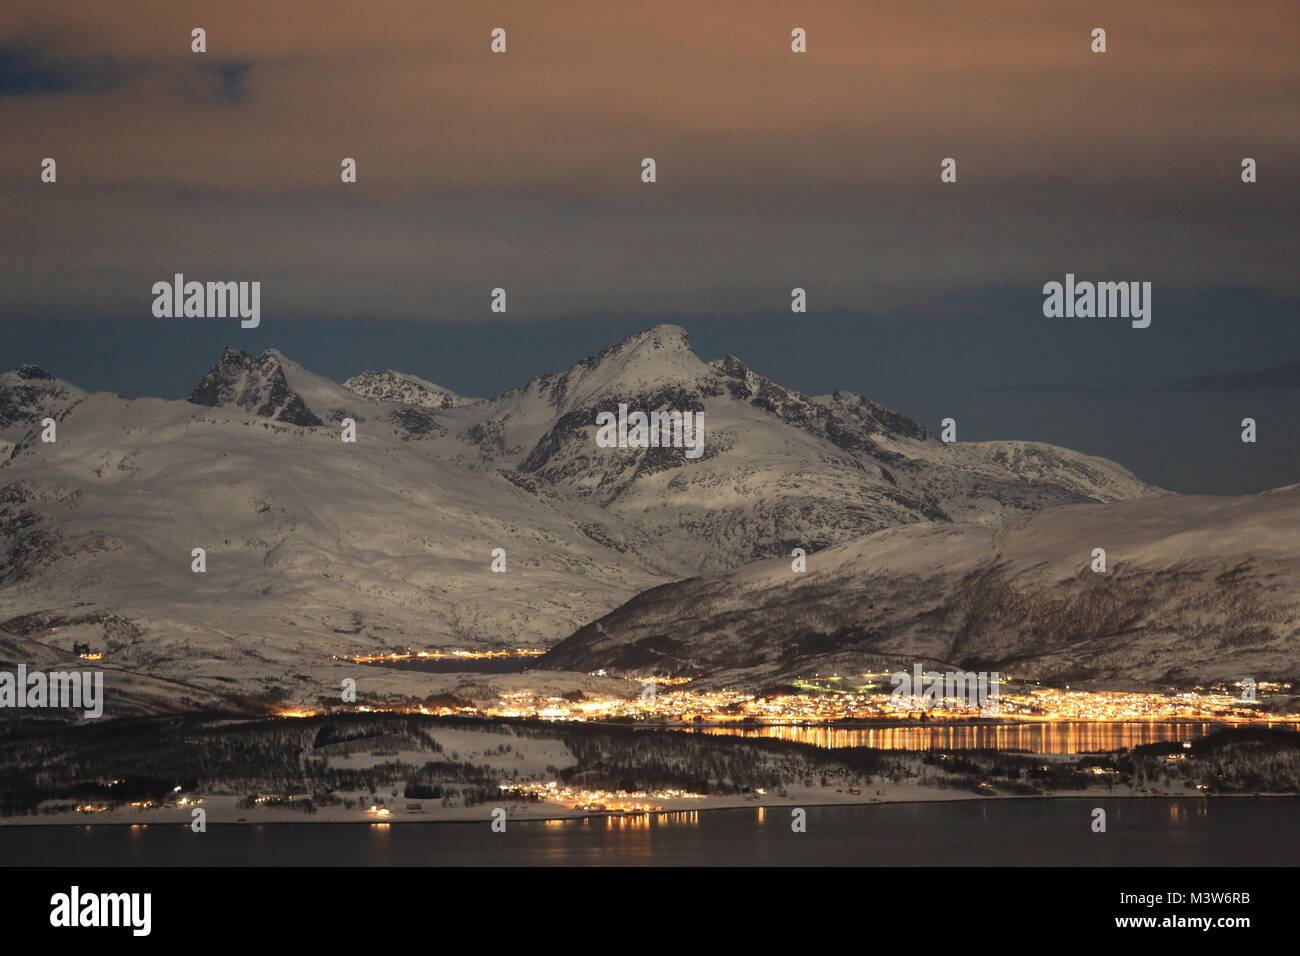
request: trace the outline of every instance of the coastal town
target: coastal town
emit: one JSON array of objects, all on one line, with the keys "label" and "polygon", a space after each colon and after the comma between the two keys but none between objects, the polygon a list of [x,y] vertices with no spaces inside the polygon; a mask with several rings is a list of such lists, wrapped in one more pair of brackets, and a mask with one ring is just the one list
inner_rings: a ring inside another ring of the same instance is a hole
[{"label": "coastal town", "polygon": [[[1139,721],[1294,722],[1297,716],[1261,706],[1270,695],[1290,695],[1292,684],[1274,682],[1221,684],[1184,689],[1104,690],[1041,686],[1035,681],[1004,677],[996,679],[993,707],[975,706],[971,700],[903,694],[890,690],[890,674],[820,675],[795,681],[779,692],[694,688],[691,678],[650,675],[613,675],[600,670],[589,676],[622,679],[629,690],[622,693],[571,691],[560,695],[527,688],[499,690],[492,699],[418,703],[370,702],[320,708],[285,707],[279,716],[297,717],[342,711],[411,713],[428,715],[589,722],[645,722],[671,724],[817,724],[851,722],[965,721],[980,720],[1121,722]],[[535,650],[421,652],[340,658],[354,664],[444,658],[534,656]]]}]

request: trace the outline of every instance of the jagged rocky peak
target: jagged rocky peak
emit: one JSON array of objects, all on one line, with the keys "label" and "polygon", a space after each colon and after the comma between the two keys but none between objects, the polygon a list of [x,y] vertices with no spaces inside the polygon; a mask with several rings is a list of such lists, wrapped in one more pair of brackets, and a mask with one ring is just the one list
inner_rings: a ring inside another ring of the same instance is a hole
[{"label": "jagged rocky peak", "polygon": [[870,432],[903,437],[921,441],[929,437],[929,432],[911,419],[887,407],[867,399],[859,394],[843,390],[837,390],[827,396],[816,396],[814,400],[829,407],[838,414],[857,420]]},{"label": "jagged rocky peak", "polygon": [[734,355],[729,354],[710,363],[717,371],[726,376],[743,381],[748,379],[754,374],[743,361]]},{"label": "jagged rocky peak", "polygon": [[823,397],[812,397],[755,372],[734,354],[705,363],[694,352],[687,332],[677,325],[660,325],[635,334],[573,365],[569,371],[535,378],[525,391],[544,396],[560,415],[560,435],[553,432],[539,444],[524,464],[536,466],[539,456],[551,463],[557,440],[579,441],[592,409],[612,405],[616,401],[636,402],[650,408],[670,407],[682,410],[701,410],[711,401],[722,400],[713,413],[727,416],[726,404],[740,404],[767,413],[775,422],[823,438],[844,451],[891,463],[899,456],[889,443],[895,439],[924,441],[929,437],[925,429],[901,414],[846,391]]},{"label": "jagged rocky peak", "polygon": [[284,356],[276,350],[268,349],[256,358],[241,350],[227,347],[216,364],[204,377],[188,398],[190,403],[212,407],[222,406],[239,408],[259,416],[302,426],[318,426],[324,423],[307,406],[302,397],[291,388],[286,377]]},{"label": "jagged rocky peak", "polygon": [[463,396],[414,375],[390,370],[378,371],[365,371],[344,381],[343,387],[361,397],[371,401],[412,405],[435,409],[456,407],[473,404],[480,400]]},{"label": "jagged rocky peak", "polygon": [[18,367],[14,374],[20,379],[25,381],[40,380],[55,380],[55,376],[36,365],[32,364],[26,364]]},{"label": "jagged rocky peak", "polygon": [[685,329],[678,325],[664,323],[638,332],[601,350],[598,356],[601,360],[613,356],[637,356],[641,358],[652,357],[661,352],[667,355],[684,353],[695,359],[689,335]]},{"label": "jagged rocky peak", "polygon": [[731,397],[767,411],[785,423],[825,437],[846,450],[871,451],[875,448],[872,438],[901,437],[922,440],[928,436],[926,430],[903,415],[848,391],[837,391],[829,396],[810,397],[753,371],[739,358],[728,355],[709,364]]},{"label": "jagged rocky peak", "polygon": [[36,424],[44,417],[56,416],[86,396],[86,392],[33,364],[25,364],[12,371],[0,373],[0,429],[24,429]]},{"label": "jagged rocky peak", "polygon": [[528,395],[542,397],[556,410],[569,411],[602,402],[663,394],[669,391],[687,392],[705,390],[716,392],[713,372],[692,350],[688,333],[679,326],[664,324],[639,332],[576,362],[565,371],[537,375],[523,387],[505,392],[499,399],[527,400]]},{"label": "jagged rocky peak", "polygon": [[598,381],[611,386],[637,386],[690,383],[708,375],[709,368],[693,351],[688,333],[681,326],[662,324],[633,335],[576,364],[570,371],[570,377],[579,372],[584,380]]},{"label": "jagged rocky peak", "polygon": [[54,392],[62,390],[68,390],[84,395],[85,393],[35,364],[24,364],[11,371],[0,373],[0,387],[25,387],[45,392]]}]

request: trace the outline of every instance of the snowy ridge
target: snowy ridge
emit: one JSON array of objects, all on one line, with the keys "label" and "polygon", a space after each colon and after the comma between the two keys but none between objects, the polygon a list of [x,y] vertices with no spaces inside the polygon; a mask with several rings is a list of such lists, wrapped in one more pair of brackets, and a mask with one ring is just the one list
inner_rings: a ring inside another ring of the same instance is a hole
[{"label": "snowy ridge", "polygon": [[87,393],[69,382],[64,381],[35,365],[24,365],[15,370],[0,374],[0,437],[13,443],[46,417],[57,418],[73,405],[85,397]]},{"label": "snowy ridge", "polygon": [[[588,497],[658,536],[663,545],[703,570],[729,569],[801,546],[813,551],[901,522],[961,520],[997,524],[1020,513],[1062,504],[1140,497],[1161,493],[1112,462],[1041,444],[1018,443],[944,444],[907,417],[845,391],[814,399],[755,373],[733,356],[706,364],[693,353],[687,333],[677,326],[661,325],[615,344],[559,373],[539,376],[523,387],[467,408],[452,409],[438,416],[448,433],[434,442],[442,456],[464,466],[519,469]],[[642,410],[703,411],[707,431],[703,458],[691,462],[675,449],[601,449],[594,441],[596,414],[616,409],[620,402]]]},{"label": "snowy ridge", "polygon": [[[975,521],[988,534],[1044,507],[1160,495],[1114,463],[1030,442],[944,445],[907,417],[846,391],[817,399],[779,385],[731,357],[704,363],[677,326],[657,326],[492,399],[469,400],[405,372],[366,372],[339,385],[270,348],[257,356],[227,348],[185,402],[89,395],[30,366],[0,377],[8,419],[22,437],[47,412],[60,418],[57,443],[24,440],[0,467],[0,630],[61,651],[88,640],[122,668],[215,689],[252,680],[268,689],[298,680],[329,655],[418,647],[548,646],[649,588],[702,573],[726,571],[800,547],[813,554],[882,529]],[[702,411],[706,424],[705,456],[695,462],[673,448],[599,448],[594,441],[595,415],[621,403],[642,410]],[[507,574],[490,571],[491,551],[500,546],[508,555]],[[190,571],[191,550],[206,548],[208,571]],[[341,442],[341,422],[357,422],[357,443]]]},{"label": "snowy ridge", "polygon": [[227,348],[218,363],[200,382],[188,399],[192,404],[242,409],[262,417],[304,426],[316,426],[324,423],[307,405],[302,396],[289,385],[279,354],[270,350],[255,358],[239,350]]},{"label": "snowy ridge", "polygon": [[[728,574],[696,578],[648,591],[559,644],[538,666],[566,669],[633,668],[702,675],[724,684],[780,681],[815,674],[893,671],[920,662],[1065,682],[1117,679],[1176,682],[1300,678],[1300,485],[1238,497],[1186,496],[1051,508],[1025,517],[1001,529],[973,524],[926,524],[884,530],[808,557],[806,573],[795,573],[788,559],[757,563]],[[1094,547],[1106,549],[1106,572],[1093,571]]]},{"label": "snowy ridge", "polygon": [[366,371],[344,381],[343,387],[368,401],[413,405],[429,408],[448,408],[476,403],[478,399],[466,398],[416,376],[391,370],[379,371]]},{"label": "snowy ridge", "polygon": [[[338,655],[415,646],[497,646],[549,642],[642,588],[686,571],[644,537],[598,509],[554,490],[449,466],[424,454],[420,445],[383,435],[349,447],[331,429],[304,427],[223,409],[152,399],[130,401],[99,393],[84,400],[64,419],[58,443],[29,445],[0,471],[0,630],[67,648],[85,639],[117,665],[178,679],[284,681],[296,668]],[[490,571],[494,547],[507,549],[507,574]],[[191,550],[206,548],[207,572],[191,571]]]}]

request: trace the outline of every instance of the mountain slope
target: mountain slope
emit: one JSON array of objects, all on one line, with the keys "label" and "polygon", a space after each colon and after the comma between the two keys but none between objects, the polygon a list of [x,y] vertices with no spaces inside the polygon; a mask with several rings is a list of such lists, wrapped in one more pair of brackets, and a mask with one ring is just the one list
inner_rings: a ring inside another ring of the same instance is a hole
[{"label": "mountain slope", "polygon": [[429,408],[448,408],[475,403],[480,400],[465,397],[413,375],[390,370],[363,372],[343,382],[344,388],[370,401],[422,406]]},{"label": "mountain slope", "polygon": [[[466,400],[416,377],[392,373],[363,373],[342,386],[307,371],[273,349],[256,358],[229,349],[189,400],[303,425],[331,424],[353,417],[363,431],[423,442],[431,454],[463,468],[520,471],[580,497],[637,526],[693,569],[727,570],[794,549],[819,550],[881,528],[923,521],[972,521],[996,525],[1017,514],[1063,504],[1141,497],[1159,493],[1113,462],[1027,441],[944,444],[907,417],[849,392],[813,398],[775,383],[731,356],[707,364],[696,356],[684,329],[662,324],[614,344],[560,372],[537,376],[524,386],[487,400]],[[705,427],[705,454],[695,461],[673,448],[601,448],[595,443],[596,416],[619,408],[703,413]]]},{"label": "mountain slope", "polygon": [[[551,644],[647,588],[694,574],[730,570],[798,547],[816,553],[880,529],[915,525],[922,535],[968,521],[987,534],[1040,508],[1159,494],[1116,464],[1045,445],[1009,442],[946,445],[906,417],[849,392],[814,398],[779,385],[731,357],[704,363],[677,326],[657,326],[492,399],[470,400],[403,372],[362,373],[342,385],[311,372],[272,348],[257,356],[228,348],[185,402],[86,394],[29,366],[0,378],[11,424],[21,438],[47,413],[60,419],[57,443],[25,440],[0,468],[0,631],[66,651],[82,640],[110,651],[113,663],[174,680],[274,682],[330,655],[412,647]],[[700,411],[705,421],[704,455],[691,461],[680,448],[600,448],[594,440],[596,415],[622,403],[644,410]],[[491,551],[506,549],[508,573],[490,572]],[[191,550],[207,549],[207,572],[190,571]],[[343,420],[356,421],[357,443],[340,441]]]},{"label": "mountain slope", "polygon": [[48,417],[58,420],[66,411],[86,396],[86,392],[34,365],[24,365],[15,370],[0,374],[0,462],[6,460],[26,434]]},{"label": "mountain slope", "polygon": [[308,407],[301,394],[290,387],[278,353],[269,350],[257,359],[239,350],[227,348],[215,367],[205,375],[188,399],[193,404],[215,407],[239,408],[259,416],[302,426],[319,426],[324,422]]},{"label": "mountain slope", "polygon": [[[31,443],[0,469],[0,630],[65,646],[84,638],[109,651],[112,663],[163,675],[221,681],[250,673],[281,675],[330,655],[409,646],[496,646],[552,641],[639,590],[688,570],[642,535],[601,510],[524,476],[477,474],[436,461],[418,444],[387,435],[367,435],[351,446],[332,429],[304,427],[225,409],[152,399],[131,401],[100,393],[82,400],[62,421],[56,444]],[[507,572],[491,572],[492,549],[506,550]],[[191,550],[207,551],[207,572],[191,571]]]},{"label": "mountain slope", "polygon": [[[816,674],[909,670],[914,662],[988,670],[1061,682],[1117,678],[1187,682],[1250,677],[1260,680],[1300,676],[1300,488],[1294,486],[1246,497],[1168,496],[1152,500],[1071,506],[1040,511],[1001,528],[968,524],[916,525],[885,530],[808,557],[806,573],[794,573],[788,560],[760,562],[729,574],[703,577],[653,588],[566,639],[538,663],[537,667],[584,670],[602,668],[702,675],[722,683],[774,681]],[[1107,573],[1092,571],[1094,547],[1107,550]]]},{"label": "mountain slope", "polygon": [[337,428],[346,418],[355,421],[360,433],[413,440],[425,439],[443,433],[432,409],[450,408],[472,402],[414,376],[406,376],[395,373],[362,373],[342,385],[309,371],[273,348],[256,357],[229,347],[188,398],[190,403],[217,408],[236,409],[265,418],[308,427],[329,425]]},{"label": "mountain slope", "polygon": [[[798,548],[815,551],[888,526],[923,521],[972,521],[997,524],[1016,514],[1062,504],[1140,497],[1160,493],[1114,463],[1043,444],[1016,442],[945,444],[902,415],[846,392],[814,399],[758,375],[732,356],[707,364],[696,356],[683,329],[665,324],[626,339],[558,373],[542,376],[502,396],[438,415],[447,432],[432,442],[440,455],[469,467],[519,469],[575,492],[644,527],[666,547],[703,571],[728,569]],[[687,460],[681,449],[599,448],[595,443],[596,414],[616,410],[621,402],[634,409],[703,412],[706,450],[699,460]]]}]

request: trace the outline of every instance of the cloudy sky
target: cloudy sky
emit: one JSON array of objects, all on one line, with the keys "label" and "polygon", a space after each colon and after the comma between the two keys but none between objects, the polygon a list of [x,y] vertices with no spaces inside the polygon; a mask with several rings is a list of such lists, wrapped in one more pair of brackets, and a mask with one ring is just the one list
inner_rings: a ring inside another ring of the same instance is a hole
[{"label": "cloudy sky", "polygon": [[[952,414],[963,438],[1044,439],[1117,459],[1150,480],[1184,491],[1251,491],[1300,480],[1297,218],[1300,213],[1300,6],[1290,0],[1116,3],[972,2],[570,2],[82,2],[10,0],[0,13],[0,366],[34,360],[83,385],[135,394],[183,395],[226,343],[252,350],[274,345],[325,374],[344,376],[368,366],[401,367],[468,394],[492,394],[658,320],[686,325],[705,359],[733,352],[784,383],[815,393],[848,387],[931,425]],[[255,331],[221,320],[153,320],[151,285],[179,271],[192,279],[261,280],[263,324]],[[1153,326],[1137,331],[1122,320],[1043,318],[1041,286],[1070,272],[1085,279],[1153,282]],[[1241,445],[1239,420],[1259,419],[1260,444]],[[487,311],[492,287],[509,292],[506,319]],[[809,313],[789,313],[791,287],[808,289]],[[1242,157],[1258,160],[1259,183],[1241,183]],[[508,53],[489,52],[492,28],[507,29]],[[340,183],[342,158],[357,159],[359,182]],[[655,157],[659,182],[640,182],[641,158]],[[40,183],[40,161],[57,159],[58,183]],[[957,159],[958,182],[939,182],[942,158]],[[808,54],[790,52],[792,28],[807,30]],[[192,28],[207,29],[208,53],[190,52]],[[1090,52],[1092,28],[1107,29],[1107,53]]]}]

